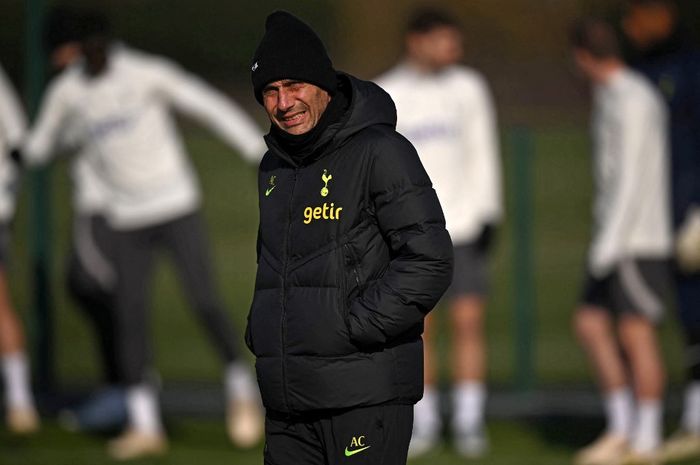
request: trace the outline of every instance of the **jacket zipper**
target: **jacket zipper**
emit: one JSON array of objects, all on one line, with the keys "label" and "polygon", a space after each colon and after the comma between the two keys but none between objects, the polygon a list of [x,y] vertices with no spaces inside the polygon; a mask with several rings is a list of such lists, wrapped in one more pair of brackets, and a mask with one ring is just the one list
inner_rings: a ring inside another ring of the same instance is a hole
[{"label": "jacket zipper", "polygon": [[280,336],[282,356],[282,382],[284,402],[289,412],[290,406],[288,395],[286,368],[286,327],[287,321],[286,316],[287,271],[289,262],[292,215],[293,197],[299,169],[295,167],[292,189],[289,200],[288,211],[288,217],[287,230],[285,238],[285,258],[283,270],[282,303],[282,307],[280,331]]}]

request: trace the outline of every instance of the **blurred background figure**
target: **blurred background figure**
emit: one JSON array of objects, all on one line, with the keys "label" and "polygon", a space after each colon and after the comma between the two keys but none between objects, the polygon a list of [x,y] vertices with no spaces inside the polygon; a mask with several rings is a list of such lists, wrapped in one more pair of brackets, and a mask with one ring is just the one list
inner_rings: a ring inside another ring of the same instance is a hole
[{"label": "blurred background figure", "polygon": [[[80,129],[73,127],[61,132],[58,151],[79,151],[72,159],[73,205],[73,218],[72,241],[66,280],[69,293],[92,328],[99,353],[99,364],[102,370],[102,387],[85,402],[76,408],[61,413],[62,424],[70,430],[91,431],[102,431],[117,430],[123,426],[127,418],[125,393],[122,384],[117,356],[117,329],[115,312],[116,272],[114,265],[114,244],[104,215],[108,200],[106,187],[102,186],[95,164],[97,157],[91,155],[80,140]],[[58,6],[49,12],[44,26],[44,41],[53,73],[59,73],[82,57],[80,42],[85,25],[84,11]]]},{"label": "blurred background figure", "polygon": [[225,384],[228,402],[228,428],[231,439],[239,446],[254,446],[262,432],[261,415],[257,389],[247,365],[241,361],[236,336],[216,287],[200,210],[201,197],[195,174],[189,163],[170,112],[174,109],[194,118],[211,129],[233,148],[238,149],[249,161],[258,161],[265,150],[261,133],[248,117],[221,94],[167,60],[142,54],[112,40],[107,20],[100,14],[91,13],[82,20],[81,42],[82,60],[65,70],[50,84],[35,126],[24,146],[23,159],[31,164],[45,163],[56,151],[65,130],[84,145],[80,149],[90,160],[104,190],[100,210],[106,217],[116,279],[117,352],[120,376],[126,388],[128,425],[123,435],[110,443],[109,451],[114,458],[127,459],[164,453],[168,446],[160,415],[155,385],[147,380],[151,360],[148,302],[154,251],[164,248],[171,254],[191,305],[226,364]]},{"label": "blurred background figure", "polygon": [[[595,371],[604,397],[608,426],[598,440],[578,453],[574,462],[578,465],[658,463],[662,438],[663,402],[665,372],[657,340],[656,326],[662,318],[671,244],[668,180],[667,114],[661,97],[643,76],[627,68],[621,58],[619,45],[613,28],[605,22],[591,19],[578,21],[572,29],[571,39],[574,61],[580,71],[593,85],[593,107],[592,124],[595,189],[593,215],[594,231],[588,255],[587,276],[580,305],[574,317],[575,329]],[[621,351],[617,344],[616,333],[621,345]]]},{"label": "blurred background figure", "polygon": [[680,428],[665,445],[664,459],[675,460],[700,456],[700,264],[695,256],[700,247],[700,53],[689,40],[688,33],[680,25],[679,13],[675,2],[671,0],[628,0],[622,26],[633,52],[631,59],[632,64],[655,84],[663,96],[670,112],[671,179],[673,225],[677,244],[677,265],[675,275],[677,302],[681,324],[685,337],[686,377],[688,381],[685,394]]},{"label": "blurred background figure", "polygon": [[[500,222],[502,214],[500,165],[495,112],[488,86],[481,74],[460,64],[463,57],[463,36],[460,26],[447,11],[430,8],[415,11],[405,31],[405,55],[401,63],[376,80],[389,93],[396,104],[398,117],[397,130],[414,144],[440,200],[453,243],[455,261],[453,282],[446,295],[452,334],[451,362],[452,388],[451,393],[452,431],[456,449],[462,456],[474,458],[484,455],[489,450],[484,425],[484,410],[486,397],[485,366],[484,314],[489,286],[488,271],[490,246],[495,226]],[[416,405],[414,426],[409,455],[413,457],[426,453],[440,442],[443,426],[438,385],[438,359],[436,351],[436,313],[430,313],[426,319],[424,336],[425,364],[425,389],[423,399]]]},{"label": "blurred background figure", "polygon": [[15,203],[16,171],[9,154],[18,148],[26,132],[26,118],[9,80],[0,66],[0,367],[4,384],[5,402],[7,425],[11,432],[22,434],[34,432],[39,428],[39,422],[30,385],[30,374],[25,339],[21,323],[12,305],[7,280],[7,262],[9,258],[10,232]]},{"label": "blurred background figure", "polygon": [[46,16],[43,32],[43,40],[46,53],[47,51],[50,67],[53,72],[59,72],[75,62],[81,57],[80,36],[81,38],[81,12],[77,9],[59,5],[51,9]]}]

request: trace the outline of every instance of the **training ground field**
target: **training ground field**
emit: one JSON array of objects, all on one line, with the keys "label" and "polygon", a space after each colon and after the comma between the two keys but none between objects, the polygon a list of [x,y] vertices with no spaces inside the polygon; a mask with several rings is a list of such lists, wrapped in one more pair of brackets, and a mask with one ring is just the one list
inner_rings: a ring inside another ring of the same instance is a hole
[{"label": "training ground field", "polygon": [[[582,129],[562,128],[533,131],[533,244],[535,315],[533,319],[534,389],[545,387],[564,397],[569,389],[593,389],[587,366],[570,329],[570,315],[577,299],[589,229],[591,183],[586,134]],[[254,275],[257,204],[255,168],[245,165],[220,142],[201,130],[188,128],[186,141],[203,186],[205,207],[219,283],[232,316],[242,332],[251,297]],[[99,374],[92,337],[83,319],[66,297],[63,277],[70,225],[69,195],[70,187],[65,162],[57,163],[51,179],[52,226],[51,235],[55,343],[54,356],[59,387],[69,391],[83,391],[97,382]],[[220,364],[188,309],[172,268],[160,265],[154,278],[153,317],[155,363],[165,385],[183,383],[214,385],[220,381]],[[567,464],[574,450],[593,438],[603,424],[599,418],[587,416],[507,420],[500,418],[489,425],[494,455],[480,464]],[[508,219],[498,233],[493,270],[493,293],[488,312],[489,365],[490,383],[502,391],[515,391],[518,387],[514,380],[516,347],[513,341],[515,333],[512,222]],[[195,463],[248,465],[261,463],[261,450],[243,453],[235,451],[225,440],[222,411],[216,418],[172,415],[165,411],[172,439],[172,453],[152,463],[185,464]],[[0,431],[0,464],[75,465],[109,463],[104,452],[104,438],[75,435],[62,431],[51,420],[37,437],[16,441]],[[35,327],[30,310],[30,268],[28,263],[29,182],[25,182],[15,227],[10,278],[13,296],[30,329]],[[664,352],[674,384],[681,380],[680,341],[672,315],[662,329]],[[508,216],[512,219],[514,169],[511,161],[513,149],[509,130],[504,132],[503,151]],[[450,464],[463,463],[448,452],[415,464]],[[677,417],[675,413],[668,419],[671,432]],[[442,348],[447,347],[448,336],[441,339]],[[169,265],[167,256],[160,263]]]},{"label": "training ground field", "polygon": [[[493,452],[488,458],[472,461],[467,461],[458,457],[447,447],[419,460],[409,461],[409,465],[462,465],[471,463],[482,465],[568,465],[575,450],[594,437],[600,427],[600,422],[583,421],[576,419],[543,419],[526,421],[496,421],[490,423],[489,430]],[[244,452],[233,449],[226,439],[222,422],[208,420],[178,419],[169,424],[171,447],[169,454],[159,458],[129,462],[138,465],[152,464],[157,465],[262,465],[262,447]],[[53,423],[46,426],[39,435],[23,441],[8,437],[6,433],[0,433],[0,465],[97,465],[114,463],[107,457],[103,438],[75,435],[61,430]],[[690,465],[695,462],[678,462],[678,465]]]}]

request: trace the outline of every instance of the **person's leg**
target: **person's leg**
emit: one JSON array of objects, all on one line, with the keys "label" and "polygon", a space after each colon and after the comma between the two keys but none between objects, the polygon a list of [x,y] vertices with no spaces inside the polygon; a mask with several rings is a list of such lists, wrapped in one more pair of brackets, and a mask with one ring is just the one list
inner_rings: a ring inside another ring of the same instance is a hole
[{"label": "person's leg", "polygon": [[26,345],[23,329],[19,318],[12,304],[8,284],[5,264],[7,263],[10,239],[9,229],[8,225],[3,223],[0,227],[0,370],[5,386],[5,400],[7,411],[7,421],[9,429],[15,433],[22,434],[31,433],[39,429],[39,420],[31,390],[29,360],[26,351]]},{"label": "person's leg", "polygon": [[116,270],[110,249],[114,247],[110,232],[103,219],[96,216],[85,216],[74,219],[73,245],[70,255],[67,276],[67,287],[71,296],[92,326],[96,342],[99,348],[100,358],[105,384],[116,385],[121,381],[119,373],[116,349],[116,319],[115,315],[116,293]]},{"label": "person's leg", "polygon": [[616,338],[613,319],[606,309],[586,303],[580,306],[574,315],[574,327],[577,337],[585,352],[593,369],[603,397],[606,419],[606,428],[599,438],[576,454],[574,461],[575,465],[598,465],[610,463],[617,463],[627,454],[633,421],[634,405],[633,395],[628,386],[628,377]]},{"label": "person's leg", "polygon": [[30,433],[38,429],[39,422],[34,403],[34,399],[31,391],[29,361],[26,353],[24,336],[21,324],[11,304],[5,271],[0,267],[0,365],[5,386],[5,402],[7,410],[7,419],[10,430],[16,433]]},{"label": "person's leg", "polygon": [[104,218],[97,215],[78,215],[74,220],[72,248],[70,252],[66,277],[68,291],[80,312],[91,327],[95,343],[98,348],[98,361],[103,373],[103,385],[75,408],[61,412],[59,416],[60,423],[67,429],[74,431],[107,432],[121,429],[125,423],[127,418],[125,392],[120,372],[117,352],[116,285],[116,266],[114,262],[114,241]]},{"label": "person's leg", "polygon": [[163,229],[163,241],[171,254],[192,308],[207,332],[216,349],[227,364],[237,361],[240,356],[238,350],[236,333],[228,314],[224,308],[215,280],[209,248],[203,223],[200,214],[189,215],[168,223]]},{"label": "person's leg", "polygon": [[317,433],[311,420],[293,419],[285,418],[283,414],[278,416],[269,411],[265,420],[265,444],[263,456],[265,465],[327,465],[324,454],[322,439]]},{"label": "person's leg", "polygon": [[621,343],[628,358],[634,383],[634,389],[637,400],[637,413],[632,442],[632,451],[644,454],[657,450],[661,446],[663,410],[662,400],[665,383],[665,372],[656,335],[656,330],[652,323],[642,316],[626,315],[621,318],[619,326]]},{"label": "person's leg", "polygon": [[584,305],[576,311],[574,319],[575,332],[580,343],[584,349],[593,368],[596,378],[604,397],[607,422],[607,433],[628,439],[632,424],[633,404],[632,395],[629,388],[628,376],[616,338],[613,319],[609,313],[602,308]]},{"label": "person's leg", "polygon": [[417,457],[427,452],[434,447],[439,439],[442,427],[439,390],[437,386],[438,360],[436,353],[434,338],[439,325],[437,309],[428,314],[424,321],[423,345],[424,349],[424,391],[422,399],[415,405],[414,412],[415,420],[413,426],[413,432],[409,452],[409,457]]},{"label": "person's leg", "polygon": [[218,352],[227,365],[224,374],[228,403],[228,429],[231,440],[240,447],[249,447],[255,445],[261,438],[263,430],[263,423],[257,386],[249,366],[241,360],[236,343],[239,339],[223,304],[215,280],[204,226],[200,215],[196,213],[173,221],[164,226],[162,231],[164,243],[171,253],[192,307]]},{"label": "person's leg", "polygon": [[663,460],[670,462],[680,461],[700,457],[700,273],[687,274],[677,270],[674,277],[674,281],[679,318],[684,334],[685,349],[686,383],[679,429],[665,442],[663,449]]},{"label": "person's leg", "polygon": [[463,456],[473,458],[484,455],[489,450],[484,423],[484,414],[486,398],[486,344],[484,332],[486,298],[488,291],[488,242],[481,239],[472,243],[455,246],[454,251],[454,279],[449,291],[451,337],[452,335],[451,359],[453,412],[452,417],[452,427],[456,450]]},{"label": "person's leg", "polygon": [[453,298],[450,308],[452,327],[453,348],[452,355],[452,370],[453,376],[457,383],[478,383],[482,384],[485,377],[486,353],[484,331],[484,311],[485,303],[483,297],[478,295],[464,295]]},{"label": "person's leg", "polygon": [[669,269],[667,261],[658,260],[628,259],[622,262],[618,267],[613,288],[614,300],[621,313],[618,327],[620,340],[630,368],[637,403],[635,423],[632,433],[630,457],[634,459],[657,460],[661,451],[663,410],[663,396],[665,385],[665,370],[657,337],[656,324],[662,319],[664,310],[664,300],[669,288]]},{"label": "person's leg", "polygon": [[118,353],[121,373],[126,387],[126,400],[128,416],[128,426],[124,434],[109,444],[109,454],[118,459],[128,459],[163,453],[168,448],[161,421],[156,390],[152,384],[148,382],[147,370],[150,365],[151,355],[149,339],[150,335],[150,325],[147,307],[153,257],[153,233],[151,228],[130,231],[115,231],[117,276],[117,301]]},{"label": "person's leg", "polygon": [[70,295],[77,305],[83,315],[92,327],[95,341],[99,349],[99,364],[103,371],[103,379],[106,384],[113,385],[119,383],[118,366],[116,348],[114,304],[114,295],[99,288],[80,262],[73,250],[69,259],[67,275],[67,287]]},{"label": "person's leg", "polygon": [[21,324],[10,302],[9,291],[7,285],[7,278],[4,269],[0,268],[0,354],[4,355],[9,354],[13,354],[25,351],[25,340]]},{"label": "person's leg", "polygon": [[405,465],[411,435],[413,420],[413,405],[381,405],[346,410],[315,423],[316,429],[322,441],[327,465],[345,465],[351,461],[357,465]]},{"label": "person's leg", "polygon": [[687,384],[683,407],[683,414],[681,420],[681,430],[697,437],[700,443],[700,273],[684,274],[678,272],[675,277],[679,315],[685,338],[685,359]]},{"label": "person's leg", "polygon": [[450,311],[452,325],[452,370],[454,382],[452,390],[454,404],[453,423],[457,438],[465,438],[455,443],[464,456],[479,456],[486,452],[487,445],[484,433],[484,411],[486,398],[485,377],[486,350],[484,332],[484,297],[473,294],[458,296],[452,300]]}]

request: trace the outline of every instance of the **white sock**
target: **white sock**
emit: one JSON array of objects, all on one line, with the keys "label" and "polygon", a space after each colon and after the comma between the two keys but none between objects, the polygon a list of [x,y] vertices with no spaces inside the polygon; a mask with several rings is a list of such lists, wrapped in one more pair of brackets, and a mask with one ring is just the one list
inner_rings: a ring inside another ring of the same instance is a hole
[{"label": "white sock", "polygon": [[681,426],[685,431],[696,434],[700,434],[700,381],[693,381],[686,389],[683,408],[683,413],[681,422]]},{"label": "white sock", "polygon": [[486,390],[483,382],[476,382],[471,381],[458,383],[453,389],[453,401],[454,405],[453,420],[454,431],[465,432],[475,431],[483,427],[484,417],[484,410],[486,398]]},{"label": "white sock", "polygon": [[625,387],[610,392],[605,395],[604,400],[607,423],[607,433],[622,436],[629,439],[632,433],[632,424],[634,412],[634,403],[633,396],[629,388]]},{"label": "white sock", "polygon": [[12,354],[2,356],[1,361],[2,372],[5,382],[5,388],[6,404],[8,408],[34,408],[34,403],[30,385],[29,362],[24,352],[17,352]]},{"label": "white sock", "polygon": [[250,369],[245,363],[239,362],[233,362],[228,365],[225,370],[225,380],[224,380],[227,397],[228,400],[235,399],[245,401],[257,401],[259,398],[259,391],[256,382],[253,377]]},{"label": "white sock", "polygon": [[641,401],[637,408],[636,426],[632,442],[632,449],[636,452],[644,453],[651,451],[660,447],[662,440],[662,417],[663,413],[662,404],[660,400]]},{"label": "white sock", "polygon": [[439,396],[435,387],[426,385],[424,389],[424,394],[421,400],[414,406],[414,430],[418,435],[427,436],[434,436],[438,434],[442,424],[440,415]]},{"label": "white sock", "polygon": [[139,432],[150,434],[161,434],[163,430],[160,414],[157,396],[155,390],[150,386],[146,384],[138,384],[127,389],[127,407],[129,418],[131,428]]}]

